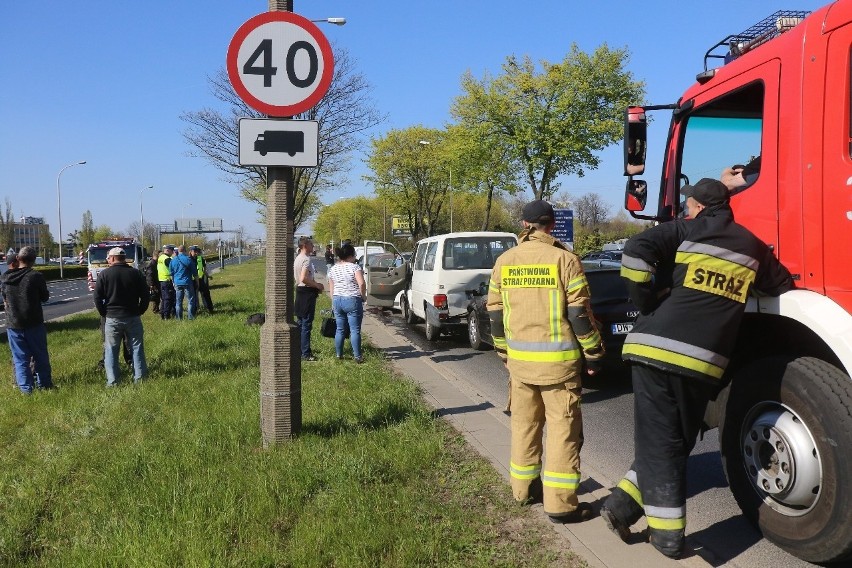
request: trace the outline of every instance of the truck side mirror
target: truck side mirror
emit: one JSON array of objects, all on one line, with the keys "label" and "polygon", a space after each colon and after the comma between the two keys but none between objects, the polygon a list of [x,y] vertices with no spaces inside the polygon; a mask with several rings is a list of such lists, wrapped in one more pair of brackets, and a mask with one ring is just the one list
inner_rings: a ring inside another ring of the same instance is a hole
[{"label": "truck side mirror", "polygon": [[644,107],[628,107],[625,112],[624,131],[624,175],[628,176],[644,174],[646,157],[647,125],[645,111]]},{"label": "truck side mirror", "polygon": [[631,178],[627,180],[625,196],[625,210],[633,212],[638,212],[644,210],[647,202],[647,184],[644,180]]}]

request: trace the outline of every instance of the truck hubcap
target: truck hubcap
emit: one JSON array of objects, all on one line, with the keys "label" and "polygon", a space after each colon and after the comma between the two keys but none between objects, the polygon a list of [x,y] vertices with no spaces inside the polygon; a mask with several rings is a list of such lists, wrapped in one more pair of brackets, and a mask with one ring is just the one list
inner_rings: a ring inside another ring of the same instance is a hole
[{"label": "truck hubcap", "polygon": [[822,478],[822,468],[818,449],[811,434],[802,420],[789,408],[777,402],[765,402],[753,407],[745,419],[741,445],[744,465],[751,483],[767,505],[780,513],[790,516],[799,516],[808,512],[818,502]]}]

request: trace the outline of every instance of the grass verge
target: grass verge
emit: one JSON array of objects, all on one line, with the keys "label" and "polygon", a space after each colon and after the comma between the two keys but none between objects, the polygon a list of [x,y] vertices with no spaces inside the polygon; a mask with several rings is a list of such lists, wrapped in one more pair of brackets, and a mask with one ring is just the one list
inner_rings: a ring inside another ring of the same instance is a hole
[{"label": "grass verge", "polygon": [[143,316],[150,377],[143,383],[106,390],[104,374],[95,367],[102,354],[96,313],[82,314],[47,325],[56,390],[25,397],[12,388],[9,348],[2,348],[0,407],[0,566],[296,566],[483,566],[582,566],[546,521],[514,503],[506,483],[444,421],[434,418],[411,381],[393,374],[380,352],[367,348],[367,364],[335,361],[331,344],[318,338],[320,362],[303,365],[303,433],[296,441],[262,451],[259,424],[259,328],[243,325],[248,314],[263,311],[263,262],[253,261],[218,274],[212,283],[218,313],[189,322],[163,321],[153,314]]}]

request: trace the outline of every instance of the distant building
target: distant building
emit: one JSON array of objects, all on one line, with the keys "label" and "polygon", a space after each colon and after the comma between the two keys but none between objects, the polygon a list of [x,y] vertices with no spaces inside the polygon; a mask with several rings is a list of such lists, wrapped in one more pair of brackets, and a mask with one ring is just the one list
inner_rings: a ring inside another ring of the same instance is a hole
[{"label": "distant building", "polygon": [[13,247],[16,251],[25,246],[31,246],[41,253],[42,249],[41,235],[49,233],[49,226],[44,223],[44,218],[38,217],[27,216],[21,218],[19,222],[13,224]]}]

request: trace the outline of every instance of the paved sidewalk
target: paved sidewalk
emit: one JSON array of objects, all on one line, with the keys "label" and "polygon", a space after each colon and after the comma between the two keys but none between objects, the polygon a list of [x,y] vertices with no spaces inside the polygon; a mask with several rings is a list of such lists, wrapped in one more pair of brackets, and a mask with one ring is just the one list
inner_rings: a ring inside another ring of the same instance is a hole
[{"label": "paved sidewalk", "polygon": [[[509,478],[508,466],[510,455],[510,421],[507,415],[451,372],[448,365],[440,365],[393,330],[366,311],[362,329],[372,345],[382,350],[396,369],[421,385],[427,402],[465,436],[474,449],[484,456],[508,482]],[[653,568],[668,566],[706,567],[721,565],[710,557],[707,562],[697,554],[710,555],[705,551],[699,551],[687,558],[676,561],[666,558],[636,534],[635,541],[627,545],[610,532],[601,518],[597,516],[592,520],[578,524],[553,526],[556,533],[569,540],[573,551],[586,560],[589,566],[612,568]],[[607,479],[603,473],[592,469],[585,464],[580,492],[580,500],[592,503],[596,511],[617,480]],[[541,505],[534,505],[540,514],[544,515]],[[643,527],[635,526],[634,533]]]}]

